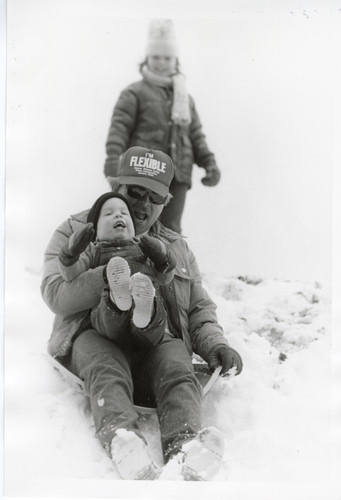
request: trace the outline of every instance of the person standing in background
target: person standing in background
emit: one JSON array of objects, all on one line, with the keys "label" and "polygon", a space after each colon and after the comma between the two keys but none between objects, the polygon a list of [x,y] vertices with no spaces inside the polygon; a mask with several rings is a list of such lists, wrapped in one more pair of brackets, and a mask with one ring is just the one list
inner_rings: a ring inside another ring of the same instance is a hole
[{"label": "person standing in background", "polygon": [[185,205],[187,191],[192,187],[192,171],[194,163],[205,170],[205,175],[202,179],[202,183],[207,186],[215,186],[220,180],[220,171],[217,166],[214,154],[209,150],[193,98],[187,93],[185,78],[180,69],[174,26],[172,20],[161,19],[150,22],[145,59],[140,66],[141,80],[131,84],[122,91],[114,108],[106,144],[106,158],[104,172],[110,184],[117,175],[119,157],[128,147],[137,146],[161,150],[172,158],[175,168],[175,174],[170,187],[171,200],[161,214],[160,221],[169,229],[181,233],[181,221]]}]

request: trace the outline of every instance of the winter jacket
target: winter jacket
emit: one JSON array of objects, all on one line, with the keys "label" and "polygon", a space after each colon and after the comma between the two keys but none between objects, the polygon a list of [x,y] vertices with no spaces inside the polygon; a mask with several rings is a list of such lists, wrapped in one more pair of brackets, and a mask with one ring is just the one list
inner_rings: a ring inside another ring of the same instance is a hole
[{"label": "winter jacket", "polygon": [[[216,313],[216,307],[203,288],[197,264],[194,256],[187,244],[181,236],[165,228],[158,220],[149,231],[150,235],[158,238],[166,244],[170,245],[170,249],[177,257],[177,262],[174,279],[168,284],[160,288],[167,311],[172,334],[183,340],[189,353],[195,352],[207,361],[210,350],[217,344],[227,344],[222,328],[217,322]],[[89,316],[89,310],[99,302],[104,283],[102,266],[87,270],[71,282],[66,282],[60,274],[58,254],[72,233],[82,227],[86,222],[88,210],[71,217],[59,226],[52,237],[45,252],[43,277],[41,287],[43,299],[56,315],[53,326],[53,331],[48,344],[48,352],[55,357],[65,356],[70,350],[74,338],[83,330],[90,327]]]},{"label": "winter jacket", "polygon": [[114,109],[106,145],[107,158],[105,164],[104,172],[106,176],[117,177],[119,156],[127,149],[132,146],[141,146],[161,150],[172,157],[175,167],[175,177],[178,182],[186,184],[191,188],[192,171],[194,163],[205,169],[210,165],[216,164],[214,155],[208,148],[205,137],[202,131],[202,126],[192,97],[190,95],[191,124],[182,126],[174,125],[171,120],[171,113],[173,94],[173,87],[163,87],[152,84],[143,79],[130,85],[122,91]]}]

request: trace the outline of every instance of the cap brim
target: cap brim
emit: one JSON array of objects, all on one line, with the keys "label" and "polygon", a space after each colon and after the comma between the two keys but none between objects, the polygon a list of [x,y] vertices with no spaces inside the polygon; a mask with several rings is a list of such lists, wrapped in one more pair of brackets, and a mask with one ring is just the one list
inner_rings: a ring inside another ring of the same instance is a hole
[{"label": "cap brim", "polygon": [[169,188],[163,184],[157,181],[144,177],[120,176],[118,179],[120,184],[131,185],[137,185],[143,187],[152,191],[162,196],[166,196],[169,192]]}]

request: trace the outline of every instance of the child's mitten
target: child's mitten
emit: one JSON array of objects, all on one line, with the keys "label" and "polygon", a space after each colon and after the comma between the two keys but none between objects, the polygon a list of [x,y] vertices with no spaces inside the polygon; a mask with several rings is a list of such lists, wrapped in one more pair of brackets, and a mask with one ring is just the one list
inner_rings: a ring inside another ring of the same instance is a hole
[{"label": "child's mitten", "polygon": [[78,260],[80,255],[86,248],[90,242],[94,239],[95,233],[92,223],[87,223],[82,229],[75,232],[71,235],[67,243],[64,245],[59,254],[59,259],[62,264],[67,267],[72,265]]},{"label": "child's mitten", "polygon": [[204,176],[201,180],[201,181],[203,185],[212,187],[216,185],[217,185],[220,180],[221,174],[219,168],[214,164],[210,164],[212,165],[209,165],[205,168],[206,172],[205,178]]},{"label": "child's mitten", "polygon": [[170,271],[174,268],[176,264],[176,260],[172,254],[167,248],[165,244],[158,239],[147,235],[142,235],[139,240],[139,245],[144,254],[153,262],[157,271],[162,273]]}]

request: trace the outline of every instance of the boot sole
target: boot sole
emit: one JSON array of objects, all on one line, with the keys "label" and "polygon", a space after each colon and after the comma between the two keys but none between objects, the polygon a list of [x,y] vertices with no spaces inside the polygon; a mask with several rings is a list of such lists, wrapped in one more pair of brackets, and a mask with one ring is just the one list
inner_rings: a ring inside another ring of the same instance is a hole
[{"label": "boot sole", "polygon": [[148,277],[140,273],[135,273],[130,279],[130,283],[131,293],[133,297],[135,306],[133,314],[132,320],[135,326],[142,329],[148,326],[150,322],[152,315],[155,292],[155,290],[151,281]]},{"label": "boot sole", "polygon": [[110,296],[112,300],[121,311],[125,311],[129,310],[132,306],[132,299],[129,287],[130,269],[127,261],[120,257],[113,257],[109,262],[107,266],[107,274],[108,282],[110,289]]}]

